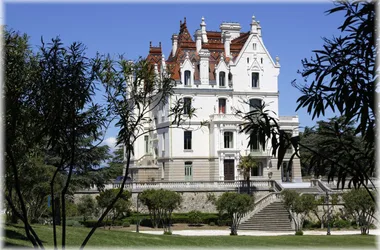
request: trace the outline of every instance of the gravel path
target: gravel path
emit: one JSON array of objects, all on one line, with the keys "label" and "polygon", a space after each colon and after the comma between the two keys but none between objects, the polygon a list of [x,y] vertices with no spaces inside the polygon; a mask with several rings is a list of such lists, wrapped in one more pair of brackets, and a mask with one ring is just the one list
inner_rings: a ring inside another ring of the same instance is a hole
[{"label": "gravel path", "polygon": [[[231,232],[228,230],[174,230],[172,235],[195,236],[228,236]],[[293,231],[278,232],[260,231],[238,230],[238,235],[257,236],[269,236],[290,235],[294,235]],[[331,235],[349,235],[360,234],[360,230],[342,231],[331,231]],[[326,235],[326,231],[304,231],[304,235]],[[162,235],[164,231],[140,231],[140,233],[153,234],[158,235]],[[370,230],[370,235],[380,235],[380,230],[378,229],[376,230]]]}]

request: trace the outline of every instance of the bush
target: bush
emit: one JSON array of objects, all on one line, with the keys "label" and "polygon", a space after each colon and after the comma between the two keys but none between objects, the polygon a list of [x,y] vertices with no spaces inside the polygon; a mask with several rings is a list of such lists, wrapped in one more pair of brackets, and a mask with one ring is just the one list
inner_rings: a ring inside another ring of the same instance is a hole
[{"label": "bush", "polygon": [[351,226],[351,222],[346,220],[336,220],[335,222],[334,220],[333,227],[340,228],[338,229],[343,228],[349,228]]},{"label": "bush", "polygon": [[124,222],[122,226],[125,227],[130,227],[130,223],[128,222]]},{"label": "bush", "polygon": [[210,221],[209,226],[215,226],[215,222],[211,222]]},{"label": "bush", "polygon": [[78,224],[80,223],[74,220],[66,220],[66,226],[74,226],[75,223],[79,223]]},{"label": "bush", "polygon": [[302,236],[303,235],[303,231],[301,230],[297,230],[299,231],[296,231],[295,235],[299,235]]},{"label": "bush", "polygon": [[164,233],[162,234],[167,235],[172,235],[172,232],[168,231],[164,231]]},{"label": "bush", "polygon": [[189,212],[188,216],[189,222],[189,224],[195,225],[199,225],[202,221],[202,213],[200,211],[196,211],[194,210],[190,212]]}]

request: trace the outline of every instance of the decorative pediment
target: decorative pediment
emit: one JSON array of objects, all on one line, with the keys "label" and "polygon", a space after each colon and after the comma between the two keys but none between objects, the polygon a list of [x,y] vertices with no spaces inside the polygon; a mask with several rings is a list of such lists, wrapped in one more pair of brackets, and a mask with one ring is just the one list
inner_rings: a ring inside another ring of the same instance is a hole
[{"label": "decorative pediment", "polygon": [[264,69],[260,64],[257,59],[257,57],[254,57],[254,58],[251,64],[248,68],[248,71],[264,71]]}]

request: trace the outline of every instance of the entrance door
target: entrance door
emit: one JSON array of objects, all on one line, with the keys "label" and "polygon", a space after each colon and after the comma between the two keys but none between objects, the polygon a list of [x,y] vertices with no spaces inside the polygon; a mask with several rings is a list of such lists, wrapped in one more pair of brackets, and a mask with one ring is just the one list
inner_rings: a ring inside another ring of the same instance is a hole
[{"label": "entrance door", "polygon": [[292,168],[291,164],[288,163],[290,162],[283,162],[282,165],[281,170],[282,168],[282,182],[291,182],[292,180]]},{"label": "entrance door", "polygon": [[224,160],[224,180],[234,180],[234,161],[233,159],[231,160]]}]

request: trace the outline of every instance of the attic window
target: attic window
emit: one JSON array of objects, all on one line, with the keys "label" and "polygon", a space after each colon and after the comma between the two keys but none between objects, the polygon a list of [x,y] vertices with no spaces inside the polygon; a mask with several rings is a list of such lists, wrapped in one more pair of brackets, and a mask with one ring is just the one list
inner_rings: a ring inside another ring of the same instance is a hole
[{"label": "attic window", "polygon": [[261,64],[263,64],[263,58],[261,58]]},{"label": "attic window", "polygon": [[256,43],[253,43],[253,50],[256,50]]},{"label": "attic window", "polygon": [[249,64],[249,57],[247,57],[247,64]]},{"label": "attic window", "polygon": [[190,77],[191,73],[188,69],[187,71],[186,69],[184,77],[185,86],[189,86],[190,84]]}]

